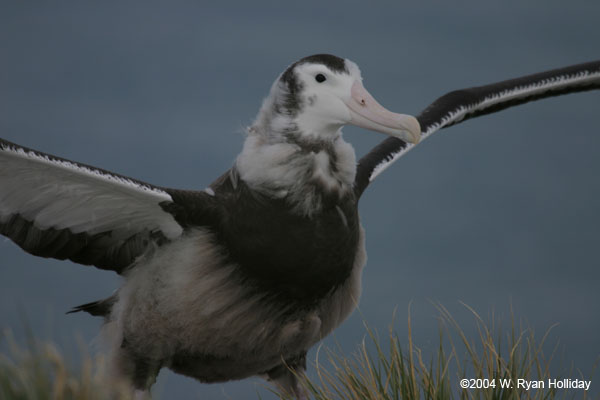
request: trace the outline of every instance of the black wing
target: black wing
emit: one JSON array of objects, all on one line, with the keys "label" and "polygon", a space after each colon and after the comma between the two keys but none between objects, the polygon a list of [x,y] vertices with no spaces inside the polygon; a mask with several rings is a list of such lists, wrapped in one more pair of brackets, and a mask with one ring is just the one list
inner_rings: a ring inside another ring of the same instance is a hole
[{"label": "black wing", "polygon": [[[203,202],[209,202],[212,196],[203,192],[185,192],[161,188],[123,176],[26,148],[0,139],[0,234],[5,235],[26,251],[37,256],[71,260],[78,263],[121,272],[151,247],[158,246],[181,236],[185,227],[176,220],[181,217],[173,214],[187,212],[190,207],[187,200],[192,199],[195,210],[194,215],[203,215],[199,211]],[[177,208],[175,198],[180,199],[184,203]]]},{"label": "black wing", "polygon": [[[421,127],[421,141],[440,129],[445,128],[464,121],[468,119],[495,112],[531,101],[571,93],[600,89],[600,61],[594,61],[539,73],[486,85],[450,92],[435,101],[417,116]],[[398,159],[415,146],[396,138],[388,138],[375,147],[367,154],[359,160],[355,182],[355,191],[359,197],[370,183],[382,172]]]}]

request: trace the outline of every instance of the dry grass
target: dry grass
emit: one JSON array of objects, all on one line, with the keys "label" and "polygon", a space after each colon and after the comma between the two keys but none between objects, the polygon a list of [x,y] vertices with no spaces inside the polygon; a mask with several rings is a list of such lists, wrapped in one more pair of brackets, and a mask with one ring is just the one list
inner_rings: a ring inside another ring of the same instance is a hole
[{"label": "dry grass", "polygon": [[[391,327],[388,333],[386,349],[375,331],[366,326],[367,336],[354,355],[348,356],[333,350],[325,350],[325,364],[321,363],[318,355],[316,365],[317,379],[303,378],[305,387],[314,398],[320,400],[330,399],[395,400],[429,399],[433,400],[460,399],[510,400],[519,399],[588,399],[590,395],[583,390],[549,389],[526,389],[517,385],[517,378],[547,382],[549,378],[591,379],[578,371],[567,371],[561,376],[552,375],[561,366],[552,366],[556,348],[548,355],[543,352],[550,329],[540,338],[536,338],[533,330],[517,327],[513,317],[508,332],[497,327],[494,318],[488,324],[471,308],[465,305],[472,315],[478,332],[477,338],[468,338],[465,332],[444,306],[437,305],[441,326],[438,346],[434,355],[427,361],[422,351],[413,342],[410,309],[408,319],[408,340],[401,340]],[[465,378],[494,380],[495,387],[464,389],[460,388],[459,381]],[[511,387],[502,387],[499,381],[511,379]]]},{"label": "dry grass", "polygon": [[51,343],[39,341],[30,336],[25,347],[18,344],[10,331],[4,331],[0,336],[1,341],[5,341],[9,350],[8,354],[0,354],[0,399],[7,400],[127,400],[131,397],[127,391],[107,386],[103,359],[101,355],[93,360],[84,350],[80,368],[75,372],[58,349]]}]

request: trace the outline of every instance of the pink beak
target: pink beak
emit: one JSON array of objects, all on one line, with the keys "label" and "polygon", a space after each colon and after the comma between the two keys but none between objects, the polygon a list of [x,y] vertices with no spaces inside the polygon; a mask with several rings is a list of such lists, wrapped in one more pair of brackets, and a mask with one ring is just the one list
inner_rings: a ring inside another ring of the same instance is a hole
[{"label": "pink beak", "polygon": [[420,126],[417,119],[409,115],[399,114],[391,112],[379,104],[364,87],[361,82],[357,80],[352,86],[350,98],[345,102],[351,111],[351,124],[367,129],[387,134],[401,139],[407,142],[416,144],[420,141],[421,131]]}]

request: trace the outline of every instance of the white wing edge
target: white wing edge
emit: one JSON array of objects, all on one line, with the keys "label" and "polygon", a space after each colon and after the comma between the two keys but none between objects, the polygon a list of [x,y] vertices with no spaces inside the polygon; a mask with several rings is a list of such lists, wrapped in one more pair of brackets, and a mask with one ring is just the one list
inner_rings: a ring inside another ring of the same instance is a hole
[{"label": "white wing edge", "polygon": [[8,144],[0,144],[3,151],[18,157],[25,158],[38,162],[58,167],[65,170],[72,171],[97,179],[116,184],[129,189],[136,189],[150,195],[154,196],[159,201],[172,201],[171,196],[166,192],[157,188],[148,186],[120,176],[118,176],[82,165],[77,163],[65,160],[52,159],[47,155],[36,152],[32,150],[26,150],[20,147],[15,147]]}]

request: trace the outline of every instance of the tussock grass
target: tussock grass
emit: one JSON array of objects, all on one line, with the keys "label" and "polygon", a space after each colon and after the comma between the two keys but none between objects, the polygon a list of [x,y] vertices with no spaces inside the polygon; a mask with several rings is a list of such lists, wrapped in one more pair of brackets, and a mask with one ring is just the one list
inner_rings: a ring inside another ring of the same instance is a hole
[{"label": "tussock grass", "polygon": [[[446,308],[437,304],[440,322],[439,344],[431,359],[425,359],[424,353],[413,341],[410,308],[408,315],[408,339],[402,340],[391,326],[384,343],[373,329],[366,326],[367,335],[356,352],[348,357],[335,350],[325,350],[325,363],[321,363],[321,348],[315,366],[317,378],[302,377],[304,386],[313,398],[320,400],[341,399],[384,400],[429,400],[464,399],[503,400],[530,399],[535,400],[558,399],[589,399],[591,394],[579,389],[549,389],[547,383],[549,378],[591,379],[579,371],[570,370],[559,376],[553,375],[561,367],[553,365],[557,345],[548,356],[543,350],[552,326],[538,339],[532,330],[517,326],[512,315],[508,331],[496,326],[497,322],[493,316],[491,322],[486,323],[475,310],[465,305],[474,319],[478,334],[476,338],[469,338],[463,329]],[[495,387],[460,388],[460,379],[486,379],[495,383]],[[517,385],[517,379],[546,382],[546,388],[528,390]],[[500,380],[510,380],[510,387],[502,387]],[[285,394],[281,399],[290,399]]]}]

